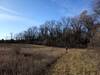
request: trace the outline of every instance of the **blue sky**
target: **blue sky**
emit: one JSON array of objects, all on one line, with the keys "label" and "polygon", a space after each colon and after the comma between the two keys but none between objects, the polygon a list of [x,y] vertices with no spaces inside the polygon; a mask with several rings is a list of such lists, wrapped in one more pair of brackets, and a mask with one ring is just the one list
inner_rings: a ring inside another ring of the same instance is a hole
[{"label": "blue sky", "polygon": [[93,0],[0,0],[0,38],[7,38],[6,35],[9,36],[10,33],[14,33],[14,34],[22,31],[26,29],[31,26],[36,26],[36,25],[38,26],[43,23],[47,20],[57,20],[64,16],[73,16],[77,15],[84,10],[92,10],[90,9],[92,1]]}]

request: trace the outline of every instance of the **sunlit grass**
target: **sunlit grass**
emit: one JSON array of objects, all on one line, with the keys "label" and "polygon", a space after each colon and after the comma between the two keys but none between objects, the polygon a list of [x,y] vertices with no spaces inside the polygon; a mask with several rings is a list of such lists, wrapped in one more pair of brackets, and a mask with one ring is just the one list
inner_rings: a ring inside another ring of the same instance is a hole
[{"label": "sunlit grass", "polygon": [[68,75],[66,74],[73,75],[79,75],[77,74],[81,75],[85,74],[86,75],[85,73],[90,72],[94,72],[98,71],[99,59],[97,54],[93,52],[89,51],[82,49],[84,50],[78,49],[73,49],[70,51],[65,55],[57,61],[58,62],[54,64],[48,72],[48,75]]}]

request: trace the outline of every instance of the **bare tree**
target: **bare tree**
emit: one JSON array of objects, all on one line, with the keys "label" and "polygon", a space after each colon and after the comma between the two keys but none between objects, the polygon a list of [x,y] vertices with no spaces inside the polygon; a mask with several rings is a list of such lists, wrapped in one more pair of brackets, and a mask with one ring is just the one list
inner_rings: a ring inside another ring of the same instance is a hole
[{"label": "bare tree", "polygon": [[88,32],[88,38],[92,45],[93,45],[92,41],[93,41],[94,32],[93,31],[96,19],[93,15],[88,15],[87,11],[83,11],[80,16],[80,21],[81,19],[82,25],[83,23],[86,28],[87,28]]},{"label": "bare tree", "polygon": [[80,16],[75,17],[71,18],[64,17],[58,21],[53,20],[49,21],[47,21],[38,28],[36,27],[31,27],[26,30],[27,31],[22,32],[17,35],[17,38],[21,39],[25,39],[23,40],[29,42],[27,43],[32,42],[37,42],[39,44],[43,44],[51,46],[67,47],[66,48],[67,51],[69,49],[67,48],[74,47],[83,47],[80,45],[83,45],[83,41],[85,45],[87,43],[85,42],[84,42],[86,38],[86,36],[84,37],[83,35],[89,31],[91,31],[92,26],[94,22],[93,18],[90,15],[89,16],[85,10],[84,12],[82,12]]},{"label": "bare tree", "polygon": [[13,33],[10,33],[11,39],[12,41],[13,37]]},{"label": "bare tree", "polygon": [[100,0],[94,0],[94,8],[93,8],[96,14],[100,16]]}]

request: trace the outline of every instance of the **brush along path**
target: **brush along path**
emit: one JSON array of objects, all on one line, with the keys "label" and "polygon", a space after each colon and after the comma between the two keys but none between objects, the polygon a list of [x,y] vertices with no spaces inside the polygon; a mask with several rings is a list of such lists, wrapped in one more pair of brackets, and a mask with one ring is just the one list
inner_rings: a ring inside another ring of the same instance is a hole
[{"label": "brush along path", "polygon": [[95,72],[95,75],[98,70],[99,61],[98,54],[93,51],[89,51],[85,49],[71,49],[71,50],[59,59],[58,59],[56,63],[51,66],[49,70],[48,70],[46,75],[86,75],[86,73],[93,73],[93,75],[94,75]]}]

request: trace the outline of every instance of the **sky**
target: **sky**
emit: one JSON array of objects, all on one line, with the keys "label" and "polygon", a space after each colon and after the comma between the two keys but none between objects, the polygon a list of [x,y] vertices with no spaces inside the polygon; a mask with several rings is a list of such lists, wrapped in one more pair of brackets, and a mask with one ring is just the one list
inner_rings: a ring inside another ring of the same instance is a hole
[{"label": "sky", "polygon": [[11,33],[15,34],[25,30],[30,27],[33,26],[38,26],[48,20],[57,20],[61,18],[62,17],[66,16],[66,17],[78,15],[84,10],[88,10],[91,11],[92,1],[93,0],[0,0],[0,39],[5,38],[9,38],[10,34]]}]

